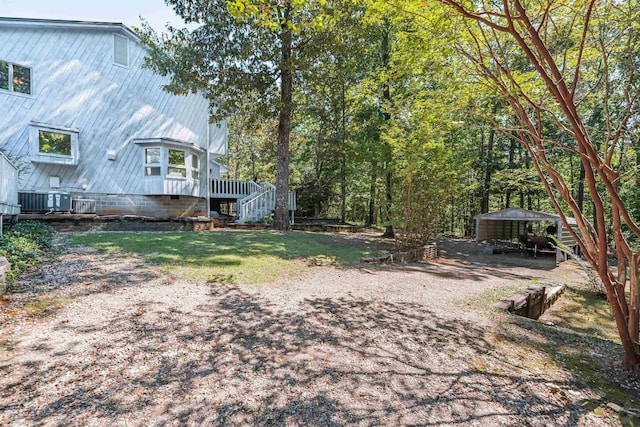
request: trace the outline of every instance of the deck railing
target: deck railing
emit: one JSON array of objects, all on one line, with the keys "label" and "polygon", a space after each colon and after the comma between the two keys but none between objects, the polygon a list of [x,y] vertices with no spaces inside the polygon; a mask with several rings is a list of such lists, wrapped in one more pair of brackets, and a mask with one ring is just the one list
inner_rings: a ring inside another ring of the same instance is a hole
[{"label": "deck railing", "polygon": [[241,198],[256,192],[260,191],[260,186],[253,181],[220,179],[212,179],[211,197],[224,198]]},{"label": "deck railing", "polygon": [[241,222],[261,220],[268,215],[275,207],[275,186],[267,182],[259,183],[260,190],[242,199],[238,203],[238,207],[239,221]]},{"label": "deck railing", "polygon": [[294,191],[290,191],[288,194],[288,210],[290,211],[294,211],[297,209],[296,198],[296,194]]},{"label": "deck railing", "polygon": [[17,215],[20,211],[18,203],[18,172],[15,166],[0,152],[0,215]]},{"label": "deck railing", "polygon": [[[271,183],[265,182],[258,184],[253,181],[212,179],[211,197],[225,199],[237,199],[237,203],[238,220],[241,222],[254,221],[258,221],[269,215],[275,208],[275,187]],[[296,210],[296,196],[295,192],[289,192],[288,197],[288,204],[290,212]]]}]

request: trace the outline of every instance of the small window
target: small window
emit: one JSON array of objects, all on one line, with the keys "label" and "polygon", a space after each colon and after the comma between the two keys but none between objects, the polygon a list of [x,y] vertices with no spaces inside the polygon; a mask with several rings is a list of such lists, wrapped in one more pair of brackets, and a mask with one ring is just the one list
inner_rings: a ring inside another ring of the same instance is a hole
[{"label": "small window", "polygon": [[128,52],[128,39],[125,37],[117,35],[114,35],[114,63],[127,67],[128,67],[129,63]]},{"label": "small window", "polygon": [[57,155],[64,156],[72,156],[71,135],[67,133],[62,133],[43,130],[39,130],[39,136],[38,140],[39,148],[38,150],[39,154]]},{"label": "small window", "polygon": [[157,147],[153,147],[151,148],[145,148],[145,166],[144,170],[145,172],[145,176],[161,176],[161,148]]},{"label": "small window", "polygon": [[13,91],[16,92],[26,94],[31,94],[31,70],[26,67],[13,64],[13,76],[12,80],[13,84]]},{"label": "small window", "polygon": [[186,178],[187,174],[186,167],[186,158],[185,151],[181,150],[169,149],[168,152],[168,162],[167,177],[172,178]]},{"label": "small window", "polygon": [[192,153],[191,158],[191,179],[196,180],[200,179],[199,178],[199,159],[197,155]]},{"label": "small window", "polygon": [[79,160],[79,132],[77,129],[59,128],[47,125],[33,123],[30,128],[30,133],[31,157],[33,162],[73,165],[77,165]]},{"label": "small window", "polygon": [[152,164],[157,163],[158,165],[161,161],[161,153],[160,148],[147,148],[145,151],[145,162],[148,164]]},{"label": "small window", "polygon": [[145,167],[145,175],[148,176],[160,176],[161,174],[161,167],[157,166],[159,167]]},{"label": "small window", "polygon": [[31,86],[31,69],[27,67],[16,64],[14,64],[4,61],[0,61],[0,89],[18,93],[30,95],[32,93]]},{"label": "small window", "polygon": [[9,90],[9,64],[6,62],[0,61],[0,89]]},{"label": "small window", "polygon": [[170,149],[168,150],[169,154],[169,164],[174,165],[178,165],[185,166],[185,152],[181,150]]}]

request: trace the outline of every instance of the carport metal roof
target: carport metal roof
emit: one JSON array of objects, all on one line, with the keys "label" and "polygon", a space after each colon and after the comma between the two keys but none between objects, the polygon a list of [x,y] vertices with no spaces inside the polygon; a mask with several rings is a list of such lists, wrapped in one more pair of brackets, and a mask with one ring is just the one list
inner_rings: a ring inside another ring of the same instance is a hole
[{"label": "carport metal roof", "polygon": [[[504,209],[475,216],[474,219],[479,220],[527,221],[547,221],[562,222],[559,215],[514,207]],[[571,217],[566,217],[570,225],[575,225],[576,223],[575,219]]]}]

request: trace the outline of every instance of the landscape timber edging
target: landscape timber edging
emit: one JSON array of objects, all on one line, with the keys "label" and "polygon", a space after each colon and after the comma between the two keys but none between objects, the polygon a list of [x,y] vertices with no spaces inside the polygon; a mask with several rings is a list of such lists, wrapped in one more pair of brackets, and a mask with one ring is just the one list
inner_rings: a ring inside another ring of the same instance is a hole
[{"label": "landscape timber edging", "polygon": [[306,223],[300,224],[296,223],[291,225],[292,230],[300,231],[321,232],[349,233],[354,233],[361,232],[364,227],[356,225],[344,224],[328,224],[310,223]]},{"label": "landscape timber edging", "polygon": [[438,255],[436,242],[431,244],[428,244],[418,248],[407,251],[387,254],[378,257],[364,258],[360,259],[361,263],[372,263],[385,264],[400,263],[421,262],[425,262],[431,260],[436,259]]},{"label": "landscape timber edging", "polygon": [[242,230],[264,230],[270,227],[268,226],[270,225],[263,223],[230,223],[226,226],[233,229]]},{"label": "landscape timber edging", "polygon": [[563,293],[565,289],[565,285],[557,285],[553,286],[532,286],[517,294],[509,298],[500,301],[493,306],[497,308],[521,316],[533,319],[537,319],[556,302]]},{"label": "landscape timber edging", "polygon": [[49,215],[31,214],[19,215],[19,220],[26,220],[43,222],[52,226],[56,231],[65,232],[88,232],[111,231],[140,232],[167,231],[209,231],[225,226],[225,219],[216,217],[193,217],[161,218],[130,215],[108,215],[100,216],[92,214],[53,214]]}]

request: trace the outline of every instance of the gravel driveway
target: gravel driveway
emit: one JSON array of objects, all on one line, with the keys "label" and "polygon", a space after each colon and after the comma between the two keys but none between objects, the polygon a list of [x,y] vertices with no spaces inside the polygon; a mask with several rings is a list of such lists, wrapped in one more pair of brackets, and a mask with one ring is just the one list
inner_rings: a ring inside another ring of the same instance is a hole
[{"label": "gravel driveway", "polygon": [[30,293],[20,293],[5,297],[0,313],[0,425],[299,425],[328,426],[351,425],[535,425],[617,425],[608,411],[594,411],[587,403],[598,398],[591,390],[536,350],[535,342],[542,337],[531,334],[520,346],[503,337],[516,327],[508,316],[486,311],[464,301],[487,290],[537,278],[558,282],[582,279],[579,270],[569,262],[555,268],[552,258],[527,259],[520,256],[486,256],[472,243],[461,241],[441,241],[442,256],[436,263],[401,266],[352,268],[317,267],[282,282],[251,286],[190,283],[156,273],[152,266],[137,258],[109,255],[82,248],[72,248],[21,281],[21,290],[48,290],[47,299],[59,302],[59,308],[36,317],[24,315],[21,309]]}]

